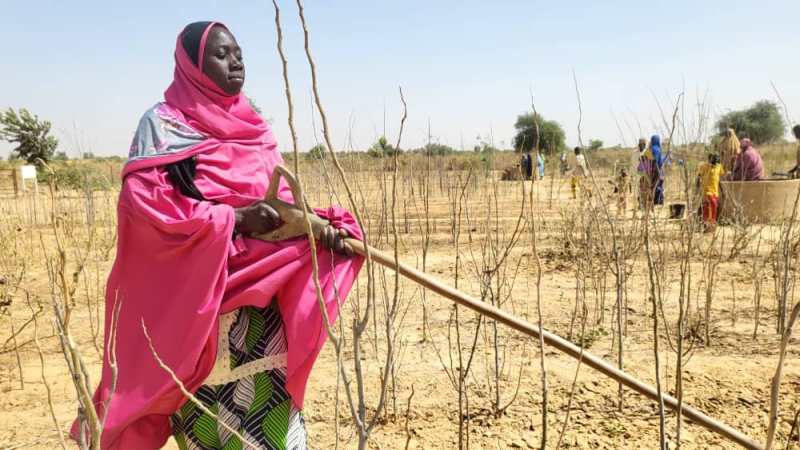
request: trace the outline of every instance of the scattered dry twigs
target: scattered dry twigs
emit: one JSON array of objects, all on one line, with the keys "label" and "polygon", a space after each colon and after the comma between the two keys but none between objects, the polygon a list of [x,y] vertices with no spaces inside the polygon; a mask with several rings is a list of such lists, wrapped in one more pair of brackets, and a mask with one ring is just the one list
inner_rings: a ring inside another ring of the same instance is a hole
[{"label": "scattered dry twigs", "polygon": [[[571,203],[561,195],[566,180],[555,176],[543,183],[499,183],[496,167],[517,157],[509,152],[439,155],[429,122],[426,147],[374,156],[335,151],[320,97],[302,2],[297,2],[311,77],[312,122],[320,113],[325,151],[312,159],[300,152],[278,0],[274,0],[275,18],[292,142],[294,174],[305,183],[299,202],[341,199],[355,215],[367,240],[392,251],[367,255],[366,276],[354,285],[350,301],[340,302],[340,324],[334,324],[322,302],[317,253],[312,254],[313,286],[336,357],[336,386],[313,400],[335,402],[332,437],[315,435],[331,448],[372,447],[393,431],[397,446],[413,447],[420,436],[413,421],[430,417],[431,403],[450,400],[453,409],[433,412],[450,444],[464,450],[497,438],[479,427],[504,426],[526,414],[525,441],[532,447],[561,447],[596,423],[584,424],[576,416],[583,401],[587,365],[615,379],[607,408],[624,412],[635,404],[630,389],[658,402],[658,416],[649,417],[648,437],[655,445],[657,421],[662,448],[689,444],[687,429],[699,424],[748,448],[762,448],[746,436],[682,403],[688,392],[701,404],[709,401],[696,379],[698,359],[729,350],[731,338],[741,335],[743,318],[754,319],[745,332],[755,340],[740,355],[772,339],[772,319],[782,338],[770,392],[768,426],[757,429],[755,438],[771,449],[796,444],[798,415],[790,395],[779,396],[796,370],[791,346],[797,319],[796,270],[800,233],[790,219],[775,227],[738,222],[722,225],[716,233],[700,235],[698,222],[667,220],[660,208],[644,209],[644,220],[611,211],[616,203],[606,184],[631,158],[586,151],[588,173],[580,200]],[[0,224],[0,318],[4,331],[1,350],[17,391],[17,369],[24,392],[39,390],[44,430],[66,422],[49,365],[63,354],[77,395],[68,400],[80,406],[82,448],[97,448],[109,404],[101,405],[91,417],[89,376],[104,352],[116,375],[114,323],[119,319],[121,301],[110,315],[112,334],[103,340],[103,280],[114,251],[113,189],[105,200],[88,186],[74,194],[63,193],[36,200],[44,209],[16,214],[31,219],[17,232],[17,218],[2,209]],[[698,98],[696,120],[684,113],[693,104],[681,95],[673,108],[663,109],[657,128],[665,138],[665,157],[690,161],[688,165],[664,169],[670,201],[684,202],[692,214],[697,201],[689,175],[703,155],[709,106]],[[30,268],[41,273],[39,260],[47,265],[56,333],[49,337],[49,311],[37,300],[46,298],[30,274],[15,275],[22,262],[33,261]],[[419,385],[417,367],[408,370],[402,358],[415,355],[415,366],[433,353],[441,365],[425,373],[432,381]],[[437,297],[456,295],[452,289],[470,293],[488,317],[463,309],[474,303],[437,303]],[[400,275],[443,276],[445,287],[423,288],[409,285]],[[743,418],[730,407],[719,417],[753,429],[761,417]],[[655,366],[655,387],[645,386],[625,376],[624,370],[652,373]],[[627,117],[613,117],[622,140],[636,134]],[[66,447],[65,436],[55,434],[28,444]],[[373,262],[396,267],[405,258],[417,270],[391,274]],[[566,376],[563,356],[554,356],[547,343],[578,360]],[[580,87],[573,71],[578,107],[579,142],[584,124]],[[402,117],[394,149],[414,126]],[[451,387],[431,398],[433,381]],[[567,392],[566,408],[553,409],[562,402],[552,393]],[[358,149],[350,135],[342,149]],[[517,321],[498,315],[505,312],[525,319]],[[700,446],[716,438],[702,435]],[[626,425],[622,413],[613,425]],[[564,341],[545,327],[570,338]],[[12,294],[25,286],[24,296]],[[0,197],[0,209],[10,204]],[[508,323],[520,334],[501,326]]]},{"label": "scattered dry twigs", "polygon": [[792,336],[794,326],[800,312],[800,301],[794,307],[789,318],[784,332],[782,336],[780,345],[778,363],[775,374],[771,380],[770,397],[769,420],[766,442],[764,446],[765,450],[771,450],[774,444],[778,418],[780,387],[787,351],[788,344]]},{"label": "scattered dry twigs", "polygon": [[39,326],[38,328],[37,312],[34,308],[28,293],[26,293],[26,302],[32,314],[32,318],[34,325],[34,341],[39,358],[41,379],[46,391],[47,401],[50,414],[54,424],[59,442],[62,448],[66,450],[66,445],[61,428],[56,415],[54,406],[51,386],[45,371],[46,364],[44,354],[38,338]]}]

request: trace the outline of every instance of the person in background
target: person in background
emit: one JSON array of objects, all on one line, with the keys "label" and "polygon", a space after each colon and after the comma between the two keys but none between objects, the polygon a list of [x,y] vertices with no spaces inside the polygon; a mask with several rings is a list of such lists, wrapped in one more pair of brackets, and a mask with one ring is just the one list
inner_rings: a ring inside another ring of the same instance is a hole
[{"label": "person in background", "polygon": [[652,135],[649,147],[645,154],[650,161],[649,170],[650,189],[652,189],[652,193],[653,205],[663,205],[664,201],[664,190],[663,169],[664,159],[662,153],[661,139],[659,135]]},{"label": "person in background", "polygon": [[560,157],[560,173],[562,177],[566,174],[569,169],[569,167],[567,157],[567,153],[566,151],[562,151]]},{"label": "person in background", "polygon": [[632,189],[628,172],[625,168],[621,168],[614,182],[614,192],[617,197],[617,215],[620,216],[620,215],[624,216],[625,211],[627,208],[627,196]]},{"label": "person in background", "polygon": [[532,159],[530,151],[523,152],[520,164],[522,175],[524,180],[530,180],[532,176]]},{"label": "person in background", "polygon": [[734,181],[758,181],[763,179],[764,173],[763,162],[761,156],[753,146],[749,138],[741,139],[741,150],[736,158],[730,179]]},{"label": "person in background", "polygon": [[720,179],[724,173],[724,169],[721,165],[719,156],[715,154],[708,154],[708,162],[701,165],[698,171],[698,182],[701,188],[702,196],[702,215],[706,232],[713,232],[717,225],[719,201]]},{"label": "person in background", "polygon": [[576,161],[576,165],[572,172],[571,183],[572,198],[577,200],[577,192],[582,183],[582,179],[587,175],[588,171],[585,158],[580,147],[575,147],[574,152]]},{"label": "person in background", "polygon": [[640,138],[638,142],[638,161],[637,172],[639,172],[639,193],[638,197],[639,209],[643,211],[649,208],[652,203],[651,197],[652,195],[652,189],[649,177],[651,161],[646,155],[647,141],[645,138]]},{"label": "person in background", "polygon": [[725,132],[723,138],[720,142],[718,148],[720,161],[723,169],[726,173],[732,172],[735,161],[740,149],[740,142],[733,128],[728,128]]},{"label": "person in background", "polygon": [[538,176],[540,180],[544,178],[545,174],[545,161],[543,153],[540,151],[538,152],[537,153],[537,162]]},{"label": "person in background", "polygon": [[574,151],[576,160],[576,168],[575,168],[581,177],[586,177],[588,174],[588,168],[586,162],[585,156],[584,156],[580,147],[575,147]]},{"label": "person in background", "polygon": [[792,131],[794,136],[798,142],[798,147],[796,151],[796,165],[788,172],[794,179],[800,178],[800,124],[793,126]]}]

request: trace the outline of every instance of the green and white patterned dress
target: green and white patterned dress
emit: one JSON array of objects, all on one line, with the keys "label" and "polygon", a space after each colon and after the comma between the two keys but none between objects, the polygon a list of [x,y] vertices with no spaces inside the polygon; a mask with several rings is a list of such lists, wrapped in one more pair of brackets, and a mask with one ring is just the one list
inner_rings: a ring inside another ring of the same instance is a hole
[{"label": "green and white patterned dress", "polygon": [[[276,306],[270,306],[264,309],[246,307],[221,317],[219,351],[216,365],[206,382],[195,394],[202,403],[228,425],[239,432],[244,438],[263,449],[274,450],[305,450],[307,445],[304,420],[300,411],[296,409],[285,389],[287,347],[281,316]],[[189,450],[235,450],[247,448],[236,436],[190,401],[171,417],[173,434],[179,448]],[[229,366],[221,362],[228,360]]]}]

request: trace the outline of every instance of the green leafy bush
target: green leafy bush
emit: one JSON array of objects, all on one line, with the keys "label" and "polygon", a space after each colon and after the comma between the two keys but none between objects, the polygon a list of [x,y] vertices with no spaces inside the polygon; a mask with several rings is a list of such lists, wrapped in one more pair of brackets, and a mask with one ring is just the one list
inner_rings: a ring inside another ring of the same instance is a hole
[{"label": "green leafy bush", "polygon": [[785,127],[783,118],[776,104],[767,100],[761,100],[750,107],[742,110],[728,112],[718,119],[716,126],[720,134],[724,133],[727,128],[733,128],[740,138],[749,137],[755,145],[775,142],[784,137]]},{"label": "green leafy bush", "polygon": [[[551,154],[559,152],[565,148],[565,134],[561,125],[554,121],[545,120],[540,114],[535,114],[529,113],[518,116],[515,125],[517,132],[514,138],[514,148],[516,152],[526,151],[530,151],[538,146],[547,154]],[[538,122],[538,136],[535,128]]]},{"label": "green leafy bush", "polygon": [[50,121],[39,120],[38,116],[32,114],[26,109],[22,108],[17,112],[10,108],[8,110],[0,114],[0,140],[18,144],[12,151],[10,159],[21,158],[32,164],[37,164],[39,159],[46,162],[51,159],[58,144],[57,138],[50,136],[51,125]]}]

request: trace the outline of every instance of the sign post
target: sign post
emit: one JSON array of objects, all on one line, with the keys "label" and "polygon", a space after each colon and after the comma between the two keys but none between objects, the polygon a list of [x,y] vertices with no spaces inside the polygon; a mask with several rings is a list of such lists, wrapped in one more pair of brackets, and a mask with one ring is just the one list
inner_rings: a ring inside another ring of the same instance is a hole
[{"label": "sign post", "polygon": [[32,165],[24,165],[20,167],[20,175],[23,193],[27,190],[26,184],[26,180],[33,180],[34,191],[33,202],[33,220],[34,224],[38,223],[38,187],[36,166]]}]

